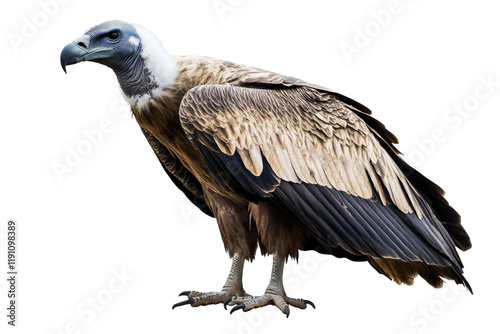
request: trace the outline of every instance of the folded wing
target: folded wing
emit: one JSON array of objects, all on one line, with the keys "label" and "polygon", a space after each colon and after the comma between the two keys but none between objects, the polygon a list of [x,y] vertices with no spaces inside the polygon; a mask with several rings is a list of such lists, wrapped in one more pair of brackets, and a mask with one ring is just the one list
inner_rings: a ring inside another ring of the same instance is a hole
[{"label": "folded wing", "polygon": [[378,263],[371,261],[376,269],[387,274],[382,260],[387,259],[408,262],[421,262],[431,266],[451,268],[453,273],[440,274],[446,277],[450,276],[458,282],[466,282],[461,273],[462,266],[452,239],[429,205],[400,169],[388,150],[365,121],[352,110],[352,106],[330,92],[307,86],[273,88],[259,87],[237,87],[229,85],[207,85],[195,87],[186,94],[180,106],[180,118],[187,135],[213,174],[221,184],[254,202],[267,200],[292,213],[301,223],[304,229],[326,247],[341,247],[351,254],[380,259]]}]

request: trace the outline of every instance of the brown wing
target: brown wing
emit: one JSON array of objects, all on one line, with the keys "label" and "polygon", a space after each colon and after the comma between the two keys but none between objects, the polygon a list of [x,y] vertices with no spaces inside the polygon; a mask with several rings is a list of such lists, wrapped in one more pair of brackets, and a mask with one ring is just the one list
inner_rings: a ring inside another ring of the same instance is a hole
[{"label": "brown wing", "polygon": [[198,181],[166,147],[162,144],[151,134],[145,129],[141,128],[141,129],[167,174],[174,183],[186,196],[190,201],[206,214],[214,218],[214,216],[207,204],[206,204],[201,184]]},{"label": "brown wing", "polygon": [[396,163],[399,168],[409,181],[426,200],[431,207],[433,211],[442,222],[446,229],[453,239],[455,245],[464,251],[471,248],[471,244],[469,236],[461,224],[461,217],[448,203],[444,197],[445,193],[443,189],[414,169],[397,155],[401,154],[393,144],[399,143],[397,137],[388,130],[381,122],[370,116],[372,114],[371,110],[362,104],[343,95],[324,87],[306,82],[296,78],[256,69],[257,70],[244,72],[239,79],[239,84],[246,87],[251,87],[268,88],[273,89],[287,87],[308,87],[313,88],[319,91],[330,93],[365,122],[373,135]]},{"label": "brown wing", "polygon": [[[374,129],[374,134],[389,143],[398,143],[397,137],[388,130],[385,127],[382,123],[371,117],[372,111],[362,104],[341,94],[319,85],[309,83],[291,76],[284,76],[275,73],[259,70],[254,71],[248,71],[243,74],[239,80],[239,83],[243,86],[249,87],[270,88],[297,87],[308,87],[313,88],[318,91],[330,93],[336,97],[338,101],[342,102],[346,107],[350,109],[366,122],[368,126]],[[394,146],[390,145],[391,149],[398,153],[400,153]]]},{"label": "brown wing", "polygon": [[[263,158],[267,159],[271,167],[278,177],[284,180],[299,183],[303,182],[325,186],[367,199],[375,196],[374,191],[384,204],[386,203],[386,192],[399,209],[405,213],[415,211],[421,217],[421,209],[406,178],[369,130],[367,125],[340,101],[330,94],[320,92],[306,87],[290,90],[245,89],[225,86],[202,86],[196,88],[184,98],[184,103],[197,103],[190,99],[197,92],[202,95],[212,94],[207,101],[198,102],[209,114],[188,119],[191,115],[181,116],[186,123],[195,126],[198,130],[215,134],[209,138],[203,137],[202,144],[217,149],[230,156],[238,152],[246,168],[256,176],[262,174]],[[222,99],[215,104],[215,99],[219,98],[226,93]],[[221,113],[221,109],[227,110],[227,114]]]},{"label": "brown wing", "polygon": [[[354,255],[364,255],[380,259],[394,259],[411,262],[418,261],[431,265],[453,268],[457,282],[466,282],[461,273],[461,263],[450,236],[431,210],[427,202],[422,198],[363,120],[335,95],[309,87],[274,89],[246,88],[223,85],[207,85],[194,88],[185,95],[180,108],[181,122],[188,136],[208,167],[221,184],[252,201],[269,200],[295,215],[306,230],[328,247],[341,247]],[[222,180],[218,175],[232,175]]]}]

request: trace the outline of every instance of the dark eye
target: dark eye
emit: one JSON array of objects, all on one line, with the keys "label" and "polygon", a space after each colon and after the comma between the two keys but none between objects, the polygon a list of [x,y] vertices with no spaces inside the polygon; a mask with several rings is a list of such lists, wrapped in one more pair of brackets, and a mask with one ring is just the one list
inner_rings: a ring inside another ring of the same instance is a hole
[{"label": "dark eye", "polygon": [[119,37],[119,32],[117,31],[113,31],[109,33],[107,34],[109,35],[107,35],[110,40],[117,40]]}]

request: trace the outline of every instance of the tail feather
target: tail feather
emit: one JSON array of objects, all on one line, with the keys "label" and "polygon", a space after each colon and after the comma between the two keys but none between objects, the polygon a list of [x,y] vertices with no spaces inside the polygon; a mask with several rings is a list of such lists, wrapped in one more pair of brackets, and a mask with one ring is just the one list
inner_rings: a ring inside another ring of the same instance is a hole
[{"label": "tail feather", "polygon": [[368,260],[372,267],[380,273],[399,284],[413,285],[415,277],[420,276],[435,288],[441,288],[444,282],[442,278],[453,280],[458,284],[464,285],[469,292],[473,293],[471,286],[462,274],[462,270],[453,266],[445,267],[430,265],[420,262],[407,262],[400,260],[383,258],[379,259],[370,257]]}]

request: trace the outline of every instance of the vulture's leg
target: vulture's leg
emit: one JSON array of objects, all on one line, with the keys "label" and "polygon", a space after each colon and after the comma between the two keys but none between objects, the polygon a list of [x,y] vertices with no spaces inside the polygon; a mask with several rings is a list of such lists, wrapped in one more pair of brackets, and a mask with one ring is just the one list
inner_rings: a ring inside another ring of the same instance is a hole
[{"label": "vulture's leg", "polygon": [[308,304],[315,308],[315,305],[310,301],[288,297],[285,292],[282,279],[285,259],[278,256],[279,255],[273,254],[273,264],[271,278],[270,282],[263,296],[255,297],[232,297],[227,300],[224,305],[237,305],[232,308],[231,313],[242,308],[245,312],[255,308],[270,305],[275,305],[288,317],[290,312],[289,305],[302,309],[306,308]]},{"label": "vulture's leg", "polygon": [[229,298],[236,297],[241,297],[250,296],[243,290],[242,280],[242,276],[245,258],[236,252],[233,257],[230,272],[221,292],[209,292],[187,291],[181,293],[180,296],[186,296],[189,298],[172,306],[173,310],[175,307],[189,304],[194,307],[202,305],[208,305],[222,303]]}]

